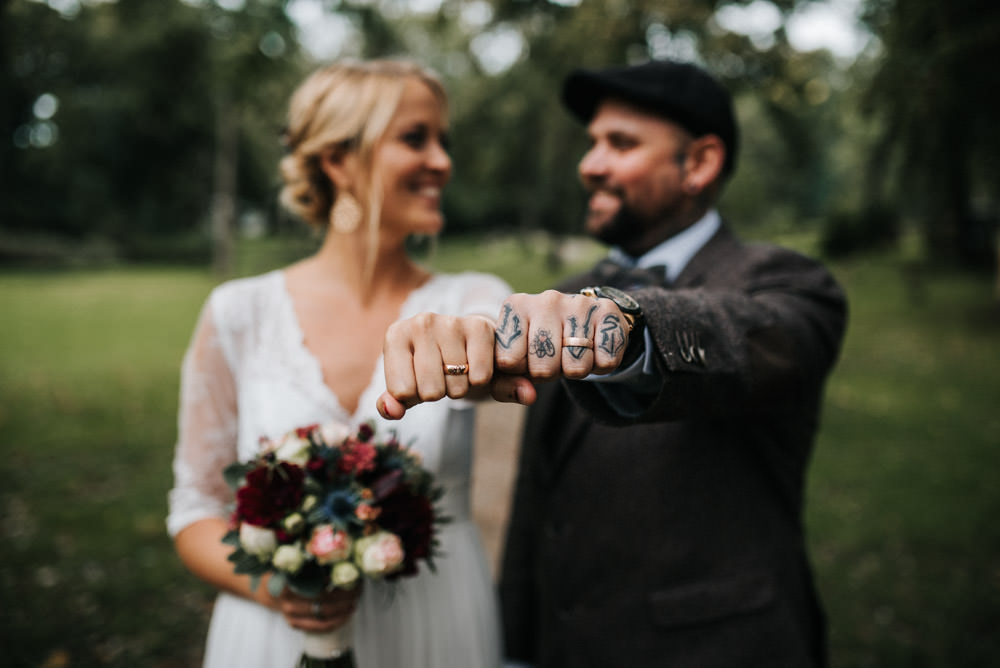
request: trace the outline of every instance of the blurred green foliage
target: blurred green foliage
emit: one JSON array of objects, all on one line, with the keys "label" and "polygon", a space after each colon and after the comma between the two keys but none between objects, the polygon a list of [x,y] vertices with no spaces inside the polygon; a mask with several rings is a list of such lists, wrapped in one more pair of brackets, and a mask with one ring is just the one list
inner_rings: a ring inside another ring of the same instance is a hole
[{"label": "blurred green foliage", "polygon": [[[931,254],[989,266],[993,261],[998,144],[995,59],[1000,48],[1000,5],[989,0],[957,0],[953,2],[864,0],[864,19],[877,39],[853,61],[842,61],[826,51],[800,52],[791,47],[783,23],[764,39],[724,30],[716,18],[718,9],[751,5],[745,0],[591,0],[578,3],[543,0],[443,0],[418,6],[399,0],[314,0],[348,29],[339,56],[410,56],[440,71],[452,95],[455,176],[444,203],[451,233],[544,230],[560,236],[578,230],[583,200],[574,168],[587,143],[582,130],[557,100],[560,82],[572,68],[668,57],[699,60],[734,92],[743,129],[740,168],[724,196],[722,212],[745,230],[792,224],[808,229],[889,208],[928,237]],[[296,231],[276,206],[278,137],[290,91],[317,62],[299,45],[300,33],[287,14],[288,0],[168,0],[151,5],[143,0],[83,1],[0,0],[0,262],[22,264],[102,264],[111,259],[204,262],[227,251],[225,240],[247,230]],[[771,8],[782,20],[815,0],[771,0]],[[505,42],[509,63],[482,54]],[[232,201],[232,214],[212,205]]]}]

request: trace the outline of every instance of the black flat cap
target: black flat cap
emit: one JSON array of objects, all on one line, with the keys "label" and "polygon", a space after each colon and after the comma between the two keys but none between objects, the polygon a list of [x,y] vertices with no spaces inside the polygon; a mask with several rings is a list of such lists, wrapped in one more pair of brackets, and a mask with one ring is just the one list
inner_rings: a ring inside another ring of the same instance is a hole
[{"label": "black flat cap", "polygon": [[650,61],[640,65],[594,70],[575,69],[564,81],[562,99],[566,107],[583,122],[590,122],[601,100],[611,97],[616,98],[645,109],[679,125],[696,137],[715,133],[726,145],[725,174],[731,173],[735,165],[739,138],[730,94],[720,83],[705,71],[691,64],[668,61]]}]

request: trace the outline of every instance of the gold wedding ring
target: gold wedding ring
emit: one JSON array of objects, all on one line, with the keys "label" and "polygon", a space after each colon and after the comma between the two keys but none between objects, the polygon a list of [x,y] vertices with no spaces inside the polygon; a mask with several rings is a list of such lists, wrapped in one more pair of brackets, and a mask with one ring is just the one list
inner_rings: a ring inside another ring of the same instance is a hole
[{"label": "gold wedding ring", "polygon": [[468,364],[444,364],[444,370],[447,375],[456,376],[463,375],[468,372]]},{"label": "gold wedding ring", "polygon": [[577,347],[590,349],[594,349],[594,341],[591,339],[583,337],[564,337],[562,343],[562,347]]}]

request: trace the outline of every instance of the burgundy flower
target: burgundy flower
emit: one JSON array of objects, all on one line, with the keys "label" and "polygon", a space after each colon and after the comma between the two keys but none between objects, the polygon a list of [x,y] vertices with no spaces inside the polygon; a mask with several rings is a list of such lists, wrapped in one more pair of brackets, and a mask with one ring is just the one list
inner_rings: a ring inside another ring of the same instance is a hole
[{"label": "burgundy flower", "polygon": [[417,573],[417,560],[431,556],[431,549],[434,536],[434,514],[432,505],[426,497],[414,494],[406,487],[399,487],[380,503],[381,511],[378,522],[380,527],[397,535],[401,539],[405,552],[403,566],[395,575],[413,575]]},{"label": "burgundy flower", "polygon": [[375,501],[380,502],[401,488],[404,483],[403,471],[399,469],[393,469],[378,477],[371,485],[371,490]]},{"label": "burgundy flower", "polygon": [[237,506],[236,513],[240,519],[256,526],[267,527],[275,525],[283,519],[288,512],[298,507],[302,498],[302,485],[305,472],[299,467],[285,461],[273,466],[261,466],[249,473],[246,478],[246,484],[237,491]]},{"label": "burgundy flower", "polygon": [[369,441],[374,435],[374,428],[368,423],[364,423],[359,427],[358,434],[358,439],[363,442]]},{"label": "burgundy flower", "polygon": [[296,436],[302,439],[308,439],[311,433],[321,425],[317,424],[313,424],[308,426],[296,428],[295,430]]},{"label": "burgundy flower", "polygon": [[360,442],[350,442],[344,446],[342,457],[339,462],[339,470],[343,473],[347,473],[362,474],[374,470],[376,465],[375,461],[377,453],[375,447],[368,443]]},{"label": "burgundy flower", "polygon": [[321,480],[326,478],[325,472],[327,464],[326,460],[321,457],[312,456],[306,464],[306,468],[312,478],[313,477]]}]

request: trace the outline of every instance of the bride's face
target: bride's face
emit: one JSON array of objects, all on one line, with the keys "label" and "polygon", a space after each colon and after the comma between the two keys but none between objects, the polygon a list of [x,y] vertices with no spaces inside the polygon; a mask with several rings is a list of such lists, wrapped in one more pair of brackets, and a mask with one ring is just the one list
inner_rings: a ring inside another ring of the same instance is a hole
[{"label": "bride's face", "polygon": [[440,103],[428,86],[414,77],[406,85],[396,112],[376,148],[374,162],[376,174],[383,186],[383,197],[380,226],[384,233],[398,233],[403,236],[414,234],[437,234],[443,226],[443,216],[440,209],[442,189],[450,178],[452,163],[447,151],[446,125],[447,121]]}]

